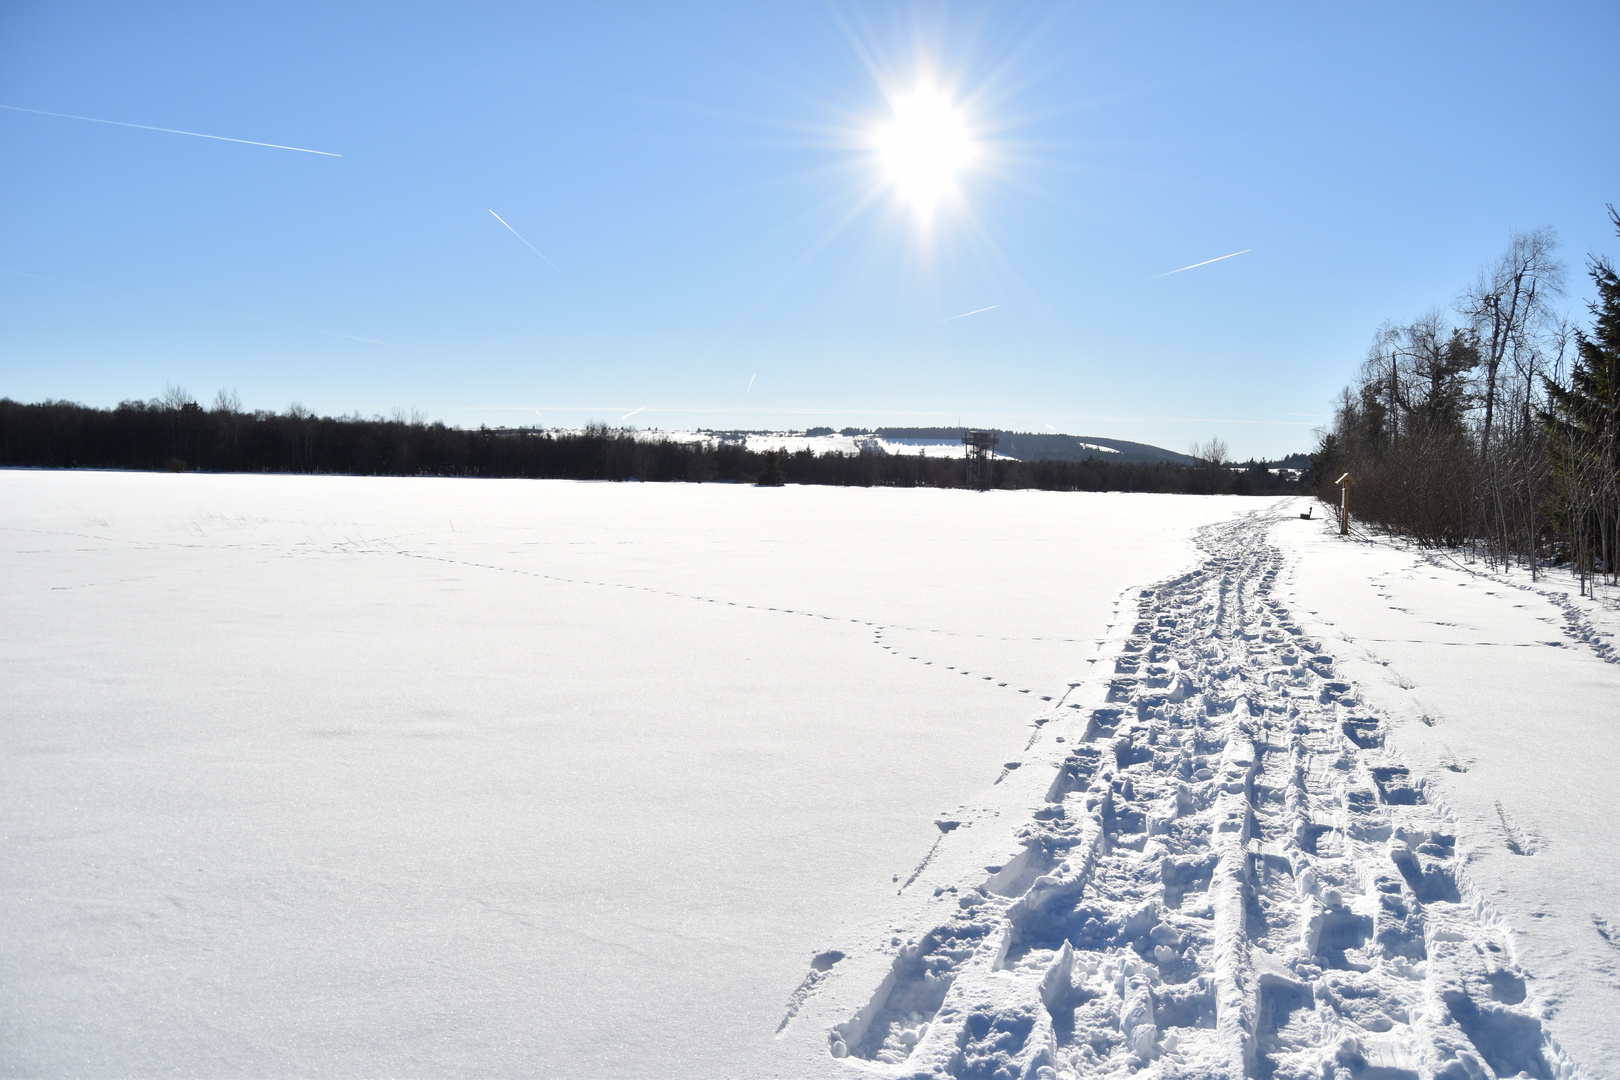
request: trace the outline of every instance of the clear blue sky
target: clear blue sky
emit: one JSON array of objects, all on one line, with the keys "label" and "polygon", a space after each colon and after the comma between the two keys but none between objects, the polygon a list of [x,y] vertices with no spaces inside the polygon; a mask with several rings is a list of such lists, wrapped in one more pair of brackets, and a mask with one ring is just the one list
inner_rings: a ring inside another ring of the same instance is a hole
[{"label": "clear blue sky", "polygon": [[[1588,250],[1616,252],[1603,204],[1620,201],[1619,4],[1197,5],[695,4],[478,6],[10,3],[0,5],[0,104],[319,150],[333,157],[0,109],[0,395],[107,405],[182,385],[205,402],[233,387],[248,407],[370,414],[411,407],[452,423],[575,425],[587,418],[665,428],[967,423],[1138,439],[1177,449],[1218,434],[1242,457],[1304,449],[1383,318],[1409,318],[1452,297],[1517,229],[1555,226],[1571,264],[1572,312],[1589,292],[1580,264]],[[873,135],[921,78],[959,104],[976,155],[928,225],[882,171]],[[1243,249],[1249,253],[1167,277],[1164,272]]]}]

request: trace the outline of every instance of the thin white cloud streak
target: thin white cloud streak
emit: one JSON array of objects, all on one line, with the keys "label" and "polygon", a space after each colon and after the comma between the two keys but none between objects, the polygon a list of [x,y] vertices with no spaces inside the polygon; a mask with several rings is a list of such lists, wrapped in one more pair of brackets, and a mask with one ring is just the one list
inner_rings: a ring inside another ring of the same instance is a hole
[{"label": "thin white cloud streak", "polygon": [[[376,339],[372,339],[326,330],[317,330],[316,332],[367,343],[371,343],[398,348],[404,347],[397,344]],[[238,316],[246,318],[258,318],[253,316]]]},{"label": "thin white cloud streak", "polygon": [[311,149],[181,130],[67,114],[0,104],[0,109],[75,120],[167,133],[177,134],[219,141],[286,150],[339,158],[344,155]]},{"label": "thin white cloud streak", "polygon": [[95,286],[91,286],[64,280],[2,268],[0,268],[0,273],[8,274],[77,288],[90,289],[96,291],[108,291]]},{"label": "thin white cloud streak", "polygon": [[[625,413],[621,418],[621,423],[633,416],[645,410],[648,406],[642,406]],[[659,411],[667,411],[665,410],[656,410]]]},{"label": "thin white cloud streak", "polygon": [[[646,411],[659,414],[792,415],[826,416],[833,415],[895,417],[959,417],[972,414],[972,410],[916,410],[825,408],[652,407],[641,406],[624,416]],[[1069,421],[1151,424],[1240,424],[1276,426],[1315,427],[1328,417],[1314,422],[1240,418],[1120,416],[1057,414],[1057,418]],[[448,412],[491,412],[614,413],[624,406],[614,406],[436,405],[432,408]],[[977,414],[990,419],[1007,420],[1047,421],[1055,414],[1047,413],[1038,414]]]},{"label": "thin white cloud streak", "polygon": [[1158,275],[1159,276],[1168,276],[1235,257],[1239,255],[1251,252],[1254,249],[1244,249],[1244,250],[1197,263]]},{"label": "thin white cloud streak", "polygon": [[1000,304],[994,304],[986,307],[940,320],[934,323],[928,324],[928,326],[935,326],[940,325],[946,322],[952,321],[998,308]]},{"label": "thin white cloud streak", "polygon": [[757,372],[750,379],[746,390],[745,391],[745,397],[751,392],[751,388],[757,378]]},{"label": "thin white cloud streak", "polygon": [[515,236],[544,260],[549,265],[555,270],[562,271],[547,257],[524,238],[509,224],[494,211],[490,208],[489,212]]}]

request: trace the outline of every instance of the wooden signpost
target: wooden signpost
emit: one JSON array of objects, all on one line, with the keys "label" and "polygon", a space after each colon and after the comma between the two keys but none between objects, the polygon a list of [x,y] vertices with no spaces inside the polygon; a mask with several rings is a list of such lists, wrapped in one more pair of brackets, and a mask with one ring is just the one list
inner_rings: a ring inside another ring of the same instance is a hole
[{"label": "wooden signpost", "polygon": [[1350,488],[1355,482],[1350,473],[1346,472],[1335,482],[1341,487],[1340,530],[1340,536],[1348,536],[1349,516],[1349,496]]}]

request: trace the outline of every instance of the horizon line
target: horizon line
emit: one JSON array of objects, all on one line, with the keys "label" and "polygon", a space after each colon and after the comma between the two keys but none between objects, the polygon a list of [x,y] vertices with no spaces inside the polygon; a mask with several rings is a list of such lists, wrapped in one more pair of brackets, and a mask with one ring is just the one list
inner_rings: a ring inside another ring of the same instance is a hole
[{"label": "horizon line", "polygon": [[[675,414],[704,413],[723,415],[792,415],[815,416],[828,414],[917,417],[959,417],[965,414],[963,410],[897,410],[830,408],[787,408],[675,407],[641,406],[636,412]],[[1316,422],[1233,418],[1187,417],[1133,417],[1043,413],[992,413],[984,415],[1005,420],[1028,420],[1033,421],[1068,420],[1117,423],[1209,423],[1312,427],[1329,419],[1326,413]],[[503,405],[441,405],[428,407],[446,411],[488,412],[493,411],[621,414],[628,411],[625,406]],[[394,403],[385,403],[389,408],[396,407]],[[972,426],[959,423],[951,426]]]}]

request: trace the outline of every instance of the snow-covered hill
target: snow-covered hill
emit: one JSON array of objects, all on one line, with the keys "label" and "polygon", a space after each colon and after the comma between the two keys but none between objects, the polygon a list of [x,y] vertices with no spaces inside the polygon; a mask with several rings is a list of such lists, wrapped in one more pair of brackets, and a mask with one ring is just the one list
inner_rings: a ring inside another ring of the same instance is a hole
[{"label": "snow-covered hill", "polygon": [[[965,456],[961,429],[910,428],[882,428],[870,430],[811,429],[807,432],[733,431],[667,431],[648,429],[637,433],[644,438],[741,446],[756,452],[771,451],[829,453],[921,454],[932,457],[960,458]],[[995,456],[1017,460],[1096,460],[1124,463],[1166,463],[1189,464],[1194,460],[1187,455],[1140,443],[1099,437],[996,431]]]}]

